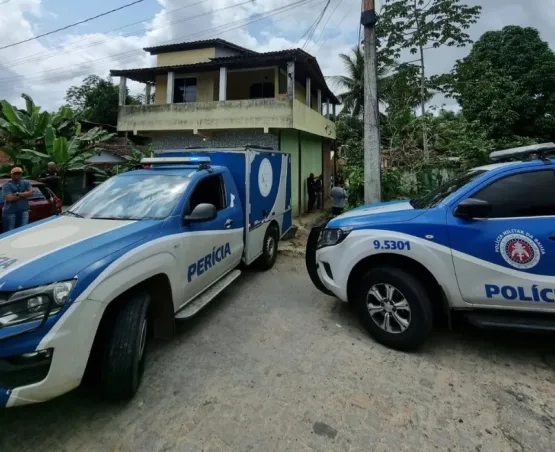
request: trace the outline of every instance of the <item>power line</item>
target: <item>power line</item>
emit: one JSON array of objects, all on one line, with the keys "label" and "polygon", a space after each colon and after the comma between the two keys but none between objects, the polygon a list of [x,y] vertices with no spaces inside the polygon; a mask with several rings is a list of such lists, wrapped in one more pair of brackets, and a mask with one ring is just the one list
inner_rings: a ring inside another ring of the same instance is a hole
[{"label": "power line", "polygon": [[[181,20],[171,22],[163,26],[157,27],[145,27],[127,34],[115,36],[111,38],[96,42],[74,47],[66,48],[66,45],[60,45],[49,49],[49,53],[46,54],[42,51],[29,55],[25,57],[4,63],[4,68],[10,68],[31,62],[46,60],[55,56],[67,54],[79,49],[92,47],[110,42],[119,39],[132,36],[143,31],[153,31],[164,27],[170,25],[184,21],[189,19]],[[105,34],[110,33],[124,29],[151,20],[156,16],[160,17],[166,15],[204,3],[212,0],[202,0],[191,4],[186,5],[182,7],[170,10],[162,14],[159,14],[107,31],[101,33]],[[72,43],[76,44],[94,39],[93,37],[78,40]],[[66,49],[62,51],[54,53],[52,51],[58,49]],[[35,56],[41,56],[38,58],[31,58]]]},{"label": "power line", "polygon": [[[323,27],[317,39],[311,44],[310,48],[312,48],[318,43],[322,36],[324,32],[329,21],[342,2],[344,0],[339,0],[335,7],[330,14]],[[308,47],[307,50],[308,52]]]},{"label": "power line", "polygon": [[[214,27],[187,35],[182,36],[158,43],[158,45],[166,44],[176,40],[181,40],[195,36],[201,35],[208,32],[233,25],[239,23],[238,25],[215,34],[211,36],[217,36],[242,27],[293,9],[315,1],[316,0],[298,0],[298,1],[252,16],[257,18],[253,20],[250,18],[237,20],[222,26],[218,26]],[[7,82],[20,81],[24,79],[30,79],[38,77],[42,78],[44,73],[59,72],[67,73],[70,68],[90,65],[93,63],[127,55],[129,56],[120,62],[133,59],[135,54],[144,52],[140,49],[109,56],[69,66],[59,69],[53,69],[33,74],[0,79],[0,82]],[[251,3],[249,0],[244,3]],[[239,6],[243,3],[234,5]]]},{"label": "power line", "polygon": [[293,47],[299,45],[302,40],[305,39],[305,43],[302,47],[303,50],[312,35],[313,35],[316,28],[320,22],[324,15],[326,10],[330,3],[330,0],[328,0],[322,11],[320,13],[315,20],[302,36],[299,39],[294,45]]},{"label": "power line", "polygon": [[[350,11],[348,9],[346,13],[340,21],[334,28],[332,31],[332,34],[336,29],[340,28],[339,27],[344,21],[347,17]],[[316,53],[321,49],[321,48],[329,39],[331,36],[331,32],[326,39],[319,45],[318,49],[313,52]]]},{"label": "power line", "polygon": [[[357,17],[358,29],[358,35],[357,44],[357,48],[360,47],[361,43],[361,32],[362,26],[359,19]],[[363,4],[361,1],[361,8],[360,12],[362,16],[363,8]]]},{"label": "power line", "polygon": [[[194,16],[190,16],[178,21],[172,22],[164,26],[157,28],[164,28],[165,26],[174,24],[178,22],[183,22],[195,19],[218,12],[251,3],[252,0],[246,0],[240,3],[210,11]],[[122,53],[110,55],[106,57],[95,59],[69,66],[66,66],[65,69],[73,67],[87,65],[95,62],[113,58],[130,54],[134,54],[143,52],[142,48],[137,50],[127,51]],[[19,76],[21,77],[14,77],[7,79],[0,79],[2,81],[24,78],[30,78],[38,76],[48,72],[52,72],[63,71],[63,69],[49,69],[51,70],[42,71],[34,74]],[[156,45],[169,43],[175,39],[182,39],[180,38],[173,38],[170,40],[164,41]]]},{"label": "power line", "polygon": [[31,38],[0,47],[0,51],[1,50],[12,47],[44,37],[76,26],[93,20],[110,14],[129,7],[142,2],[145,0],[136,0],[133,2],[122,6],[100,14],[86,19],[66,26],[52,31],[41,34]]}]

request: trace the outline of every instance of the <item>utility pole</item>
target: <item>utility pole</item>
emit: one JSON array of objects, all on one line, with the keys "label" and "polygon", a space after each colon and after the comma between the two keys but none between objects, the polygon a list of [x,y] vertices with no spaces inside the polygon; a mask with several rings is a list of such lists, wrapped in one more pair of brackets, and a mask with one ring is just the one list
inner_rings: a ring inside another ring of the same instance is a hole
[{"label": "utility pole", "polygon": [[361,23],[364,27],[364,58],[365,62],[364,81],[364,196],[365,204],[380,202],[381,198],[381,163],[378,98],[377,83],[377,47],[375,26],[377,22],[374,0],[363,0],[361,19]]}]

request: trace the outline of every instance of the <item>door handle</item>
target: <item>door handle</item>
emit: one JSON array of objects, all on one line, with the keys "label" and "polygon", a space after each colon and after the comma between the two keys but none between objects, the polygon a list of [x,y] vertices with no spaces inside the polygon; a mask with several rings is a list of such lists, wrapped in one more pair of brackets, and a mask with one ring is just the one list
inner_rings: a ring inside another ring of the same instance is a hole
[{"label": "door handle", "polygon": [[227,230],[228,229],[232,226],[233,222],[233,220],[232,219],[228,219],[224,224],[224,226]]}]

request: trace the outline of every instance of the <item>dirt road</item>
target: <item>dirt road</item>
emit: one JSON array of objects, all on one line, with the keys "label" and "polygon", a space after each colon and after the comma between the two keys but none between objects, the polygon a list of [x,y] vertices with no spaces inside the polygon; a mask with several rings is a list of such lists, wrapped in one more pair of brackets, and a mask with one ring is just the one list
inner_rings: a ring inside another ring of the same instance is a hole
[{"label": "dirt road", "polygon": [[149,363],[142,386],[134,401],[116,406],[100,402],[91,391],[79,390],[48,403],[0,411],[0,451],[296,451],[535,451],[553,451],[555,442],[555,357],[552,337],[533,336],[437,332],[418,354],[404,354],[381,347],[367,336],[348,307],[319,293],[307,279],[302,259],[280,256],[277,266],[268,273],[248,273],[197,318],[180,326],[179,337],[168,343],[152,343],[149,349]]}]

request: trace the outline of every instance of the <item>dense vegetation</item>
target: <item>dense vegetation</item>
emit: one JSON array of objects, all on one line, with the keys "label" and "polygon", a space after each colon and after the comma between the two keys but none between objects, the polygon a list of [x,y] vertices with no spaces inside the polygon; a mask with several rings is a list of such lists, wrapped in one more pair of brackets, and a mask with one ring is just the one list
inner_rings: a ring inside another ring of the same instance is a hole
[{"label": "dense vegetation", "polygon": [[[387,200],[417,195],[438,185],[445,176],[489,161],[489,153],[494,150],[538,142],[555,140],[555,54],[541,38],[536,29],[508,26],[499,31],[488,31],[473,45],[464,30],[477,19],[480,9],[466,7],[457,0],[434,0],[424,1],[386,0],[377,30],[381,45],[379,54],[378,89],[381,106],[380,127],[383,164],[382,173],[382,199]],[[347,75],[331,78],[342,91],[341,98],[347,101],[336,121],[338,138],[346,164],[341,168],[349,185],[349,204],[360,205],[363,195],[363,129],[364,101],[362,89],[364,59],[360,48],[355,48],[350,55],[342,55]],[[434,47],[472,45],[469,56],[456,62],[451,73],[425,77],[425,61],[421,50],[430,44]],[[456,100],[460,109],[456,111],[434,107],[426,107],[434,96],[440,94]],[[404,50],[420,55],[414,63],[397,64],[394,60]]]}]

